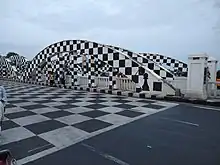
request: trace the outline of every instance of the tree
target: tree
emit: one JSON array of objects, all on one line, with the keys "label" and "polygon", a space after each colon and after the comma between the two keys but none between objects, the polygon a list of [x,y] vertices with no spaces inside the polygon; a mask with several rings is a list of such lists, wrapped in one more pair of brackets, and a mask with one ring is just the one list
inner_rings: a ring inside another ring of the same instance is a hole
[{"label": "tree", "polygon": [[10,58],[12,56],[16,56],[20,55],[14,52],[9,52],[8,54],[7,52],[6,58]]}]

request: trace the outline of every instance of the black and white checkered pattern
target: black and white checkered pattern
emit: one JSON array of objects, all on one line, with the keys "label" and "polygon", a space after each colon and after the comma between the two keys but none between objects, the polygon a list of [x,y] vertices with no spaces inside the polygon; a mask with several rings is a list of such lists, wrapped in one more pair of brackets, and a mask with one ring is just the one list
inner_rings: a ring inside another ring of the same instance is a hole
[{"label": "black and white checkered pattern", "polygon": [[162,66],[163,66],[170,70],[171,72],[176,73],[178,71],[182,72],[182,76],[187,76],[187,72],[188,68],[187,64],[176,59],[162,55],[149,53],[139,53],[142,55],[146,57],[146,58],[155,62]]},{"label": "black and white checkered pattern", "polygon": [[16,74],[12,66],[7,60],[4,56],[0,56],[0,77],[5,77],[7,78],[16,76]]},{"label": "black and white checkered pattern", "polygon": [[[61,54],[67,52],[73,52],[79,55],[83,55],[84,54],[89,55],[93,55],[95,59],[96,58],[106,63],[112,67],[113,68],[115,68],[120,72],[125,75],[136,83],[137,87],[137,89],[140,89],[143,84],[143,74],[148,71],[146,70],[142,67],[143,65],[139,62],[135,62],[135,60],[131,60],[131,57],[121,52],[107,46],[99,44],[92,42],[80,40],[70,40],[68,41],[62,41],[58,43],[53,44],[49,46],[43,50],[31,61],[30,66],[27,70],[24,75],[24,77],[26,77],[41,63],[45,60],[47,60],[52,54],[57,53]],[[51,64],[48,65],[48,69],[49,71],[51,67]],[[155,81],[158,81],[158,78],[155,77]],[[110,73],[113,75],[114,77],[114,73]],[[61,65],[61,67],[58,68],[62,68],[62,63]]]},{"label": "black and white checkered pattern", "polygon": [[108,46],[114,49],[118,50],[129,56],[133,59],[137,61],[142,64],[143,64],[148,68],[154,72],[159,76],[163,78],[164,79],[168,79],[166,80],[172,79],[174,78],[174,74],[165,68],[163,66],[159,65],[150,59],[145,57],[145,56],[140,55],[142,54],[135,53],[131,51],[117,47],[113,46]]},{"label": "black and white checkered pattern", "polygon": [[45,151],[50,151],[55,148],[59,150],[74,144],[88,138],[139,119],[164,110],[168,108],[176,105],[176,104],[147,100],[143,100],[139,98],[130,98],[105,94],[71,90],[47,87],[11,82],[0,81],[5,86],[8,96],[8,103],[6,107],[5,121],[3,123],[3,130],[1,133],[1,143],[0,150],[5,149],[10,149],[18,160]]}]

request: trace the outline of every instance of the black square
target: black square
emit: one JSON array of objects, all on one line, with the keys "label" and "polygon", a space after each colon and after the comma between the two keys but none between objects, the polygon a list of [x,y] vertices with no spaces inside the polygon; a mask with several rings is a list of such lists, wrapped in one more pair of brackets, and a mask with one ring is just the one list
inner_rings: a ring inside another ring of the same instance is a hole
[{"label": "black square", "polygon": [[95,111],[90,111],[81,113],[79,114],[93,118],[95,118],[109,114],[109,113],[97,110],[93,110]]},{"label": "black square", "polygon": [[11,104],[6,104],[6,108],[12,108],[17,107],[15,105]]},{"label": "black square", "polygon": [[125,69],[125,75],[132,75],[132,68],[130,67],[126,68]]},{"label": "black square", "polygon": [[132,117],[131,118],[139,116],[144,114],[144,113],[127,110],[122,111],[115,114],[117,114],[128,117]]},{"label": "black square", "polygon": [[138,83],[138,75],[132,75],[132,81],[135,81],[133,82]]},{"label": "black square", "polygon": [[85,49],[89,49],[89,42],[86,42],[85,45]]},{"label": "black square", "polygon": [[148,59],[147,58],[143,58],[143,63],[148,63]]},{"label": "black square", "polygon": [[36,113],[29,111],[21,111],[23,112],[19,112],[7,114],[4,115],[9,119],[12,119],[24,117],[34,115],[36,115]]},{"label": "black square", "polygon": [[154,70],[154,72],[158,75],[160,75],[160,71],[158,70]]},{"label": "black square", "polygon": [[36,134],[39,134],[50,131],[60,128],[67,126],[67,125],[57,121],[53,120],[50,120],[42,122],[29,125],[25,126],[24,127],[32,132]]},{"label": "black square", "polygon": [[153,91],[162,91],[162,82],[153,82]]},{"label": "black square", "polygon": [[81,48],[81,44],[77,44],[77,50],[80,50]]},{"label": "black square", "polygon": [[107,100],[96,99],[94,100],[87,101],[89,102],[98,104],[99,103],[107,102]]},{"label": "black square", "polygon": [[102,47],[98,47],[98,54],[103,54],[103,48]]},{"label": "black square", "polygon": [[143,107],[155,109],[160,109],[164,108],[164,106],[152,104],[150,104],[143,106]]},{"label": "black square", "polygon": [[153,70],[154,68],[154,63],[149,63],[148,66],[149,69]]},{"label": "black square", "polygon": [[42,108],[46,108],[47,106],[40,104],[34,104],[32,105],[22,106],[22,108],[29,110],[38,109]]},{"label": "black square", "polygon": [[9,149],[13,154],[17,160],[20,159],[24,158],[31,155],[35,154],[53,147],[55,146],[51,144],[45,140],[37,136],[34,136],[32,137],[18,141],[7,144],[0,146],[0,150],[2,150]]},{"label": "black square", "polygon": [[92,55],[93,55],[93,48],[89,48],[89,54]]},{"label": "black square", "polygon": [[18,103],[29,102],[26,100],[19,99],[21,100],[16,100],[8,101],[9,103],[14,104]]},{"label": "black square", "polygon": [[5,130],[17,127],[19,127],[19,125],[14,122],[10,120],[6,120],[8,121],[3,121],[2,128],[2,130]]},{"label": "black square", "polygon": [[144,99],[143,100],[139,100],[135,102],[145,103],[149,104],[150,103],[155,103],[155,101]]},{"label": "black square", "polygon": [[74,97],[71,97],[71,100],[61,101],[64,103],[70,103],[68,104],[76,103],[84,101],[82,100],[83,101],[78,100],[74,100],[77,98],[79,97],[75,97],[75,99],[72,98]]},{"label": "black square", "polygon": [[167,63],[167,59],[163,59],[163,63]]},{"label": "black square", "polygon": [[56,102],[55,101],[48,99],[44,99],[46,100],[39,100],[33,101],[40,104],[52,102]]},{"label": "black square", "polygon": [[100,104],[92,104],[84,107],[87,107],[85,108],[95,109],[99,109],[107,107],[107,106]]},{"label": "black square", "polygon": [[73,126],[77,128],[85,131],[91,133],[98,130],[111,126],[112,124],[98,120],[94,119],[86,121],[73,125]]},{"label": "black square", "polygon": [[108,53],[113,53],[113,50],[108,48]]},{"label": "black square", "polygon": [[97,48],[98,46],[98,44],[97,43],[93,43],[93,48]]},{"label": "black square", "polygon": [[125,67],[125,60],[119,60],[119,67]]},{"label": "black square", "polygon": [[108,54],[103,54],[103,61],[108,61]]},{"label": "black square", "polygon": [[113,106],[116,107],[126,109],[131,109],[137,107],[137,106],[126,104],[121,104]]},{"label": "black square", "polygon": [[50,112],[42,114],[43,115],[45,116],[53,119],[66,116],[73,115],[72,113],[65,111],[61,111],[63,110],[59,111]]},{"label": "black square", "polygon": [[139,67],[137,63],[133,61],[132,62],[132,67]]},{"label": "black square", "polygon": [[64,105],[54,106],[54,108],[57,108],[62,110],[63,109],[68,109],[78,107],[78,106],[70,104],[66,104]]},{"label": "black square", "polygon": [[113,61],[111,60],[109,60],[108,63],[110,66],[113,66]]},{"label": "black square", "polygon": [[113,60],[119,60],[119,53],[114,53],[113,56]]}]

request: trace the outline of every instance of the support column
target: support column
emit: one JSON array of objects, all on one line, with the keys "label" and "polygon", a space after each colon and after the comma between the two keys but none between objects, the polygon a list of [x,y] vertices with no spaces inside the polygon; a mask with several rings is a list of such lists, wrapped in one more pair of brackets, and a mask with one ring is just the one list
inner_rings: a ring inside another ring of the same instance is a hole
[{"label": "support column", "polygon": [[208,56],[205,54],[195,54],[197,55],[192,55],[188,57],[188,73],[187,84],[187,88],[186,97],[190,98],[199,99],[207,99],[207,79],[207,74],[208,68],[207,70]]},{"label": "support column", "polygon": [[210,57],[208,60],[208,66],[210,74],[210,78],[209,81],[212,82],[216,82],[217,65],[218,61],[219,60],[214,59],[216,58]]}]

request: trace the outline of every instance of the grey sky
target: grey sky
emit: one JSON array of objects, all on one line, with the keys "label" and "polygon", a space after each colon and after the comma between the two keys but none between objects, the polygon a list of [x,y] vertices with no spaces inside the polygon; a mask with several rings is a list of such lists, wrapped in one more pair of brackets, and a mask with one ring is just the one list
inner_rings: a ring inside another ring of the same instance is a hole
[{"label": "grey sky", "polygon": [[5,54],[10,51],[17,52],[31,59],[40,51],[45,47],[51,43],[66,39],[86,39],[106,44],[110,44],[123,47],[138,52],[153,52],[162,54],[186,61],[189,54],[205,52],[220,60],[220,26],[219,22],[220,16],[220,8],[215,7],[219,0],[186,0],[182,1],[178,0],[1,0],[0,5],[0,53]]}]

